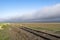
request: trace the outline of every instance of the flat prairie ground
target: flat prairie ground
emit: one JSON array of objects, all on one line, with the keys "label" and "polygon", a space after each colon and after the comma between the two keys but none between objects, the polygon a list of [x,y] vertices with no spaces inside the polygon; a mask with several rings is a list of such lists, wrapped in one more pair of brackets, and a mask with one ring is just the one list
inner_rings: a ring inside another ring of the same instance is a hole
[{"label": "flat prairie ground", "polygon": [[6,23],[0,23],[0,40],[9,40],[9,35],[8,31],[9,27]]},{"label": "flat prairie ground", "polygon": [[56,31],[60,31],[60,23],[31,23],[33,24],[29,23],[31,24],[21,24],[24,26],[28,27],[39,30],[43,29],[44,31],[44,29],[46,30],[50,30],[54,31],[52,30]]},{"label": "flat prairie ground", "polygon": [[[11,34],[8,33],[11,33],[12,36],[12,34],[13,33],[9,32],[9,30],[14,29],[15,31],[18,30],[11,27],[15,27],[17,28],[22,27],[27,27],[32,29],[41,31],[49,33],[52,33],[57,35],[60,36],[60,23],[9,23],[8,25],[5,23],[1,24],[0,22],[0,40],[9,40],[10,36],[9,35]],[[17,34],[18,34],[18,33],[17,32]]]},{"label": "flat prairie ground", "polygon": [[12,23],[12,26],[21,27],[26,27],[36,30],[38,30],[50,33],[59,34],[60,34],[60,23]]},{"label": "flat prairie ground", "polygon": [[22,23],[22,26],[28,27],[32,29],[39,30],[47,32],[52,32],[53,33],[60,34],[60,23]]}]

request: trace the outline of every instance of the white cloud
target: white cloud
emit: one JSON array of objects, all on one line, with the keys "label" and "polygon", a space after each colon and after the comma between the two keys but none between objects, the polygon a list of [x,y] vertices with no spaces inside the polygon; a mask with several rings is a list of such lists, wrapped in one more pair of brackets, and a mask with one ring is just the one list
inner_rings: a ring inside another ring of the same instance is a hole
[{"label": "white cloud", "polygon": [[[21,15],[23,16],[19,16],[15,17],[9,19],[13,20],[11,19],[16,19],[19,20],[17,19],[25,20],[29,20],[27,19],[33,20],[31,19],[40,20],[46,21],[50,21],[54,20],[52,21],[57,20],[57,21],[60,20],[60,4],[56,4],[56,5],[44,7],[38,11],[27,12],[27,13]],[[44,19],[46,20],[43,20]]]},{"label": "white cloud", "polygon": [[40,18],[38,19],[42,18],[40,19],[45,18],[43,19],[48,18],[55,18],[59,17],[60,19],[60,4],[56,4],[56,5],[45,7],[40,10],[35,12],[36,13],[29,13],[22,16],[23,19],[35,19]]},{"label": "white cloud", "polygon": [[41,9],[42,10],[36,13],[37,15],[37,17],[45,18],[46,17],[53,17],[60,16],[60,4],[58,4],[48,7],[43,7],[45,8]]}]

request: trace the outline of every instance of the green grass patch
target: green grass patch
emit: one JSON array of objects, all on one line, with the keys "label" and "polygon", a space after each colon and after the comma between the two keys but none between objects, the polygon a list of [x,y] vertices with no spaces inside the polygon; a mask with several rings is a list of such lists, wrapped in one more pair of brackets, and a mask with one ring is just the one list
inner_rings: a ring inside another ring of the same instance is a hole
[{"label": "green grass patch", "polygon": [[56,27],[51,28],[51,27],[44,28],[46,27],[30,27],[32,26],[28,27],[36,30],[43,30],[54,31],[60,31],[60,28],[58,27],[54,28]]},{"label": "green grass patch", "polygon": [[9,36],[8,29],[9,26],[8,25],[0,24],[0,27],[1,25],[3,29],[0,29],[0,40],[9,40]]}]

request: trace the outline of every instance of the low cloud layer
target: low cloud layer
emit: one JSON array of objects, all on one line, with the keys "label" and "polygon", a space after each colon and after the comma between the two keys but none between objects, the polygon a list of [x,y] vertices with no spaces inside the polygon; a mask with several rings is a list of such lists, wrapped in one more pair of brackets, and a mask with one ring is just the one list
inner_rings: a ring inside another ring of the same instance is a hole
[{"label": "low cloud layer", "polygon": [[11,18],[5,21],[9,21],[7,22],[11,21],[9,22],[15,22],[13,21],[18,22],[16,21],[20,22],[25,21],[30,21],[30,22],[34,21],[35,23],[35,21],[42,22],[46,21],[47,22],[60,22],[60,4],[56,4],[56,5],[49,6],[41,8],[39,11],[37,11],[30,13],[23,14],[22,16],[18,17]]}]

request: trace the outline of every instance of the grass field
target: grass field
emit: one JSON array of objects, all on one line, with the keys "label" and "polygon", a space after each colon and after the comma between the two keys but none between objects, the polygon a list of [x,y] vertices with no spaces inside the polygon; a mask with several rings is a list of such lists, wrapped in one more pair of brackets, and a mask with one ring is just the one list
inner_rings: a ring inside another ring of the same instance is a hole
[{"label": "grass field", "polygon": [[[21,27],[27,27],[33,29],[42,31],[47,32],[58,34],[60,35],[60,23],[10,23],[9,25],[6,23],[0,23],[0,40],[9,40],[10,39],[9,32],[9,28],[12,27],[18,27],[16,28]],[[16,29],[15,28],[15,30],[16,30]],[[12,33],[11,34],[12,36]]]},{"label": "grass field", "polygon": [[53,33],[60,34],[60,23],[12,23],[12,26],[21,27],[21,26],[24,27],[22,26],[27,27],[37,30],[41,30],[42,31],[49,32]]},{"label": "grass field", "polygon": [[[60,36],[60,23],[12,23],[12,24],[10,24],[11,27],[17,27],[17,28],[20,28],[20,27],[27,27],[36,30],[42,31],[46,33],[50,33],[54,35],[57,35]],[[30,36],[30,35],[33,36],[30,34],[26,32],[24,33],[24,31],[21,30],[19,30],[22,31],[22,34],[21,33],[17,33],[17,35],[20,35],[22,39],[26,39],[26,38],[30,39],[28,36]],[[27,35],[28,34],[28,36],[24,36],[24,35]],[[34,39],[33,37],[30,37]],[[14,32],[13,34],[15,34]],[[14,36],[16,38],[16,36]],[[16,30],[16,29],[15,29]],[[17,36],[18,37],[18,36]],[[22,37],[23,36],[23,37]],[[20,40],[20,39],[19,39]],[[32,40],[32,39],[31,40]]]},{"label": "grass field", "polygon": [[60,34],[60,23],[25,23],[27,24],[22,23],[22,26],[28,27],[36,30],[42,30],[40,31],[50,32],[58,34]]},{"label": "grass field", "polygon": [[9,40],[9,36],[8,29],[8,25],[4,23],[0,24],[0,40]]}]

